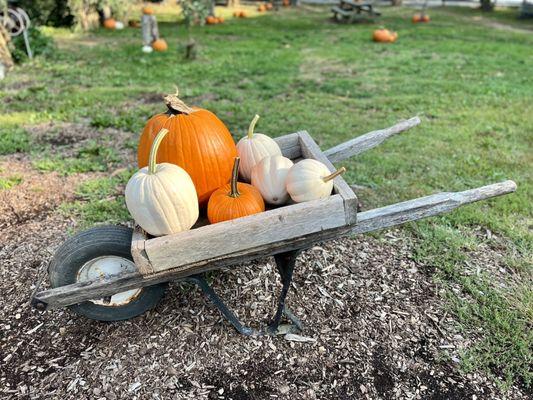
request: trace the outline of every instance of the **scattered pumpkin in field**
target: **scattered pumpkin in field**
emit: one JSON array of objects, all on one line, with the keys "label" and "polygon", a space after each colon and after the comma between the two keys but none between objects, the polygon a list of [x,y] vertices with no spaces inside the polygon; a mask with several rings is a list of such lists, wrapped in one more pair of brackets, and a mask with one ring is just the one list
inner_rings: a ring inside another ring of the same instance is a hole
[{"label": "scattered pumpkin in field", "polygon": [[238,183],[239,157],[236,157],[233,166],[231,182],[218,189],[211,195],[208,205],[207,214],[209,222],[213,224],[263,212],[266,208],[260,192],[254,186],[244,183]]},{"label": "scattered pumpkin in field", "polygon": [[271,3],[266,3],[265,7],[266,7],[267,10],[272,10],[273,8],[273,4]]},{"label": "scattered pumpkin in field", "polygon": [[153,15],[154,13],[154,9],[152,7],[148,6],[144,6],[142,9],[142,13],[148,15]]},{"label": "scattered pumpkin in field", "polygon": [[163,128],[157,135],[151,147],[148,166],[143,168],[135,173],[128,182],[125,191],[125,199],[128,210],[138,224],[151,235],[158,236],[170,234],[190,229],[198,219],[199,211],[196,191],[192,180],[185,170],[176,165],[168,163],[156,164],[158,148],[169,130]]},{"label": "scattered pumpkin in field", "polygon": [[156,40],[152,42],[152,47],[155,51],[162,52],[166,51],[168,48],[168,46],[165,40],[163,39],[156,39]]},{"label": "scattered pumpkin in field", "polygon": [[116,21],[115,25],[115,29],[117,30],[121,30],[124,29],[124,23],[120,21]]},{"label": "scattered pumpkin in field", "polygon": [[256,115],[250,124],[247,135],[239,140],[237,144],[237,150],[238,154],[241,159],[239,172],[245,181],[250,182],[252,169],[260,161],[265,157],[271,156],[282,155],[281,151],[277,143],[272,139],[266,135],[262,134],[254,134],[254,129],[256,124],[259,119],[259,115]]},{"label": "scattered pumpkin in field", "polygon": [[218,17],[217,20],[218,18],[218,23],[224,23],[225,19],[222,17]]},{"label": "scattered pumpkin in field", "polygon": [[116,20],[112,18],[107,18],[106,20],[105,18],[103,25],[106,29],[110,29],[111,30],[115,29],[116,25]]},{"label": "scattered pumpkin in field", "polygon": [[240,11],[234,11],[233,13],[233,17],[240,17]]},{"label": "scattered pumpkin in field", "polygon": [[266,203],[277,205],[285,204],[288,201],[289,197],[286,187],[286,180],[289,169],[293,166],[293,162],[289,159],[280,155],[276,156],[268,157],[263,158],[252,170],[251,179],[251,184],[259,190]]},{"label": "scattered pumpkin in field", "polygon": [[150,147],[156,135],[163,127],[170,131],[166,141],[160,146],[159,157],[161,161],[175,164],[183,168],[191,177],[195,185],[198,196],[198,200],[201,206],[206,204],[212,192],[228,182],[231,176],[233,160],[237,154],[236,146],[230,132],[221,120],[208,110],[189,107],[176,95],[167,95],[164,99],[168,111],[154,116],[148,121],[142,133],[138,148],[138,161],[139,167],[145,167],[148,163]]},{"label": "scattered pumpkin in field", "polygon": [[289,7],[290,5],[290,0],[283,0],[282,4],[283,4],[284,7]]},{"label": "scattered pumpkin in field", "polygon": [[246,18],[248,17],[248,13],[245,11],[240,11],[239,16],[241,18]]},{"label": "scattered pumpkin in field", "polygon": [[207,16],[205,22],[209,25],[216,24],[218,23],[218,19],[216,17],[212,16]]},{"label": "scattered pumpkin in field", "polygon": [[331,195],[333,187],[333,179],[347,170],[343,167],[331,174],[326,165],[314,159],[304,159],[293,166],[289,171],[287,177],[287,191],[294,202],[303,202],[325,198]]},{"label": "scattered pumpkin in field", "polygon": [[398,36],[396,32],[392,32],[387,29],[378,29],[373,32],[373,40],[376,42],[395,42]]},{"label": "scattered pumpkin in field", "polygon": [[260,4],[257,9],[258,12],[265,12],[267,9],[265,5],[264,4]]},{"label": "scattered pumpkin in field", "polygon": [[423,13],[421,14],[417,14],[413,15],[412,20],[413,23],[428,22],[430,22],[430,18],[428,14]]}]

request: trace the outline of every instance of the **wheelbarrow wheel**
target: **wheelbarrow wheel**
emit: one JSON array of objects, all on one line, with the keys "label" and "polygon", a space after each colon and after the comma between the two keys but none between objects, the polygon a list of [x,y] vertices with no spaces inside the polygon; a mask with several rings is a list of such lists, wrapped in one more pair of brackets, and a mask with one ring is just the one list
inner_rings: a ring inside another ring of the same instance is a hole
[{"label": "wheelbarrow wheel", "polygon": [[[100,226],[82,232],[68,239],[57,251],[53,258],[49,268],[49,275],[50,283],[53,288],[123,273],[135,272],[136,268],[130,250],[133,230],[122,226]],[[106,298],[88,301],[68,307],[73,311],[91,319],[103,321],[115,321],[129,319],[137,316],[156,306],[164,294],[166,283],[125,291]]]}]

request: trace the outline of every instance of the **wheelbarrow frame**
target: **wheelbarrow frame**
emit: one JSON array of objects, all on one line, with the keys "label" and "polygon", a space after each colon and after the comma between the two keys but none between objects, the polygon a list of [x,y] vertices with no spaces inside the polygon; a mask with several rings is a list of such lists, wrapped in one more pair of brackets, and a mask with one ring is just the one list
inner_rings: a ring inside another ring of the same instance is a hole
[{"label": "wheelbarrow frame", "polygon": [[[363,212],[357,213],[357,198],[354,192],[341,176],[334,179],[334,194],[328,198],[312,202],[284,206],[255,215],[217,224],[203,226],[184,232],[157,238],[148,238],[139,228],[133,232],[131,252],[139,272],[117,275],[98,280],[81,282],[37,292],[32,299],[32,304],[40,310],[67,306],[107,297],[119,292],[175,280],[181,280],[196,284],[239,332],[248,335],[274,334],[280,332],[280,323],[284,314],[292,323],[291,330],[301,330],[302,324],[285,305],[297,257],[300,251],[316,243],[352,234],[366,233],[447,212],[463,205],[516,191],[516,184],[511,180],[461,192],[436,194]],[[283,285],[278,300],[277,308],[270,324],[265,328],[257,330],[244,326],[218,296],[203,277],[205,272],[238,264],[267,256],[273,256]],[[276,138],[284,156],[296,161],[302,158],[314,158],[326,164],[331,171],[336,170],[332,163],[341,161],[375,147],[390,137],[418,125],[421,121],[417,116],[386,129],[371,132],[341,144],[323,152],[307,132],[303,131]],[[228,237],[233,235],[235,239],[227,242]]]}]

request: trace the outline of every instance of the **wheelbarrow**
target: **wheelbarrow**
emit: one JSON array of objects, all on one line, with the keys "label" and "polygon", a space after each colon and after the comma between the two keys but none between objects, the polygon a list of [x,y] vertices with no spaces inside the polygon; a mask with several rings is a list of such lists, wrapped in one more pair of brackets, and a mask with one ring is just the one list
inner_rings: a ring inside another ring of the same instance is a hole
[{"label": "wheelbarrow", "polygon": [[[510,180],[460,192],[436,194],[358,213],[358,201],[354,191],[340,175],[334,181],[333,194],[328,198],[274,208],[258,214],[211,225],[202,219],[191,230],[160,237],[149,237],[140,229],[132,229],[122,226],[99,226],[77,234],[60,246],[47,266],[51,289],[40,291],[39,284],[31,301],[33,306],[41,311],[61,307],[68,307],[75,312],[95,320],[114,321],[135,317],[154,307],[162,298],[167,282],[174,280],[186,281],[198,286],[238,332],[247,335],[259,335],[302,330],[302,324],[285,304],[299,252],[316,243],[345,236],[375,231],[451,211],[457,207],[516,191],[516,184]],[[273,256],[282,284],[274,314],[268,326],[257,329],[244,326],[213,289],[205,278],[206,272],[236,265],[265,256]],[[333,164],[373,148],[392,136],[418,125],[421,121],[417,116],[386,129],[369,132],[323,152],[305,130],[275,138],[284,156],[296,161],[309,157],[324,162],[332,172],[336,169]],[[280,325],[284,316],[290,324]]]}]

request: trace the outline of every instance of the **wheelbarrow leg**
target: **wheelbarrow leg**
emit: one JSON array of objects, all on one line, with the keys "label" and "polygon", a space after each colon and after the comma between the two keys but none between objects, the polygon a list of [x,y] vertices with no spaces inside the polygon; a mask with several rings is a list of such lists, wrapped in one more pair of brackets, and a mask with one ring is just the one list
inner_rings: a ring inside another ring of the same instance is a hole
[{"label": "wheelbarrow leg", "polygon": [[296,260],[301,250],[296,250],[275,255],[276,266],[281,278],[283,286],[279,298],[276,312],[272,320],[267,329],[271,334],[275,334],[279,327],[283,314],[285,314],[298,330],[302,330],[302,324],[299,320],[285,305],[286,298],[291,284]]},{"label": "wheelbarrow leg", "polygon": [[234,327],[240,333],[247,336],[273,335],[277,334],[283,314],[293,323],[289,331],[302,330],[302,324],[285,305],[286,297],[288,293],[292,279],[296,259],[300,251],[299,250],[279,254],[275,256],[277,270],[281,277],[283,285],[277,304],[277,310],[270,324],[265,328],[258,330],[244,326],[239,320],[233,311],[228,308],[228,307],[208,283],[202,275],[192,275],[185,280],[196,285],[197,285],[222,314]]}]

